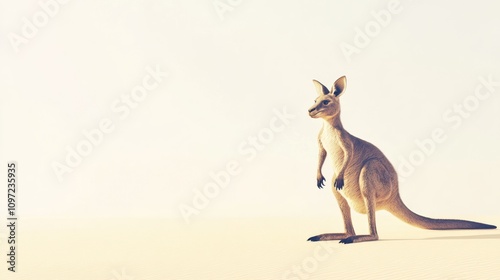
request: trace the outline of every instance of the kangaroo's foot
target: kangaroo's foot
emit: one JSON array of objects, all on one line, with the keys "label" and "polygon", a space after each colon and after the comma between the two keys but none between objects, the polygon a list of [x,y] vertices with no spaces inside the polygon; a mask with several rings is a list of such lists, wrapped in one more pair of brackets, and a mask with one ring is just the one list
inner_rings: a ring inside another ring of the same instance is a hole
[{"label": "kangaroo's foot", "polygon": [[379,239],[378,236],[374,235],[353,235],[340,240],[340,242],[338,243],[346,244],[362,242],[367,241],[375,241]]},{"label": "kangaroo's foot", "polygon": [[307,241],[313,241],[311,242],[321,241],[336,240],[340,240],[347,239],[350,235],[346,233],[324,233],[326,234],[322,234],[310,237]]}]

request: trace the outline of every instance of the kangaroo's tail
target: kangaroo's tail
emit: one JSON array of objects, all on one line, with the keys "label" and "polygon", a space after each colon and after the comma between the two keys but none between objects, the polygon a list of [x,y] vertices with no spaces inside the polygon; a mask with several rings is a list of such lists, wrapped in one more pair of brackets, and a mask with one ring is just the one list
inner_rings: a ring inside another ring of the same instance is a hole
[{"label": "kangaroo's tail", "polygon": [[496,229],[497,227],[493,225],[485,224],[471,221],[450,219],[434,219],[418,215],[409,209],[403,202],[399,196],[396,197],[394,201],[386,210],[388,211],[401,220],[413,226],[426,229],[436,230],[469,229]]}]

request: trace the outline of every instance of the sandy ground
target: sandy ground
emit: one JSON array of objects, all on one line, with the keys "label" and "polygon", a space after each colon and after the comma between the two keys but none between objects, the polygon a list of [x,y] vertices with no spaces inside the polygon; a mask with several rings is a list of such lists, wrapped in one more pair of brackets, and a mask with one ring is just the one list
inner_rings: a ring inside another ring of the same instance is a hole
[{"label": "sandy ground", "polygon": [[[318,217],[309,219],[273,218],[218,219],[204,220],[188,225],[179,220],[159,219],[110,219],[94,220],[45,219],[21,220],[18,233],[17,273],[8,272],[5,262],[0,272],[0,279],[75,280],[210,279],[417,279],[500,279],[500,230],[458,231],[428,231],[410,227],[387,215],[378,215],[380,241],[345,245],[334,242],[305,242],[309,236],[327,232],[335,232],[341,229],[340,219],[333,217]],[[364,216],[355,216],[354,221],[359,234],[366,232]],[[478,217],[480,221],[500,225],[500,217]],[[6,254],[6,231],[2,229],[2,256]]]}]

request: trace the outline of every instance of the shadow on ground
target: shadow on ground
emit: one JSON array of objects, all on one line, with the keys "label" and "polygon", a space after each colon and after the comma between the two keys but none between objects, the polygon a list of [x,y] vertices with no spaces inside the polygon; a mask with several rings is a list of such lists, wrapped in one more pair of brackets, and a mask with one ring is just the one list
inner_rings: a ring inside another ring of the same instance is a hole
[{"label": "shadow on ground", "polygon": [[424,238],[416,239],[418,238],[412,239],[382,239],[379,241],[406,241],[411,240],[415,241],[420,240],[481,240],[492,239],[496,239],[500,240],[500,234],[496,234],[492,235],[478,235],[458,236],[450,236],[434,237]]}]

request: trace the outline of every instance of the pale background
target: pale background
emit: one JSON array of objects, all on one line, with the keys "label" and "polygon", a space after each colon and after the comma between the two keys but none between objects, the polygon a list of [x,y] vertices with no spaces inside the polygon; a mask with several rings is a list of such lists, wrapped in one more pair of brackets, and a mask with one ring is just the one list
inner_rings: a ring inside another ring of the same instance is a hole
[{"label": "pale background", "polygon": [[[1,175],[5,178],[7,160],[19,162],[19,218],[36,221],[105,218],[155,218],[172,227],[187,229],[212,218],[327,217],[336,225],[341,226],[340,214],[329,188],[319,191],[315,185],[317,151],[316,136],[322,121],[309,119],[307,111],[316,96],[311,79],[318,79],[329,87],[340,76],[347,75],[348,90],[342,98],[342,120],[348,132],[376,144],[396,166],[416,148],[415,140],[428,138],[434,129],[442,128],[448,137],[400,186],[403,201],[418,213],[434,217],[463,218],[500,215],[498,172],[500,161],[500,86],[456,129],[441,116],[473,93],[481,75],[500,82],[500,29],[499,4],[495,1],[468,3],[453,1],[400,1],[401,13],[393,14],[391,22],[349,61],[339,48],[343,42],[353,45],[357,27],[362,29],[373,19],[371,12],[386,9],[388,1],[373,1],[368,4],[349,1],[232,1],[233,8],[220,18],[211,1],[74,1],[60,6],[59,12],[16,52],[9,41],[9,33],[21,34],[23,16],[29,19],[41,9],[37,1],[0,1],[0,135]],[[103,118],[111,118],[117,127],[60,183],[51,166],[54,161],[64,163],[67,145],[73,147],[84,138],[81,131],[97,128]],[[212,181],[209,174],[220,171],[232,160],[239,161],[241,172],[186,225],[178,206],[192,203],[194,192]],[[141,82],[149,65],[157,65],[170,75],[123,121],[110,108],[112,103]],[[237,149],[243,142],[267,128],[276,111],[284,109],[296,117],[249,161]],[[5,215],[5,199],[0,200],[1,218]],[[324,172],[330,179],[333,175],[326,164]]]}]

